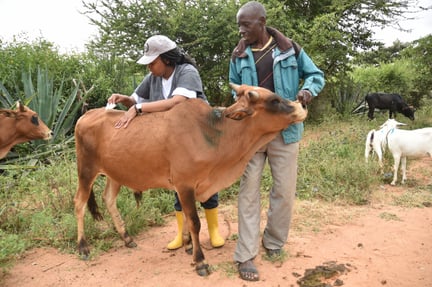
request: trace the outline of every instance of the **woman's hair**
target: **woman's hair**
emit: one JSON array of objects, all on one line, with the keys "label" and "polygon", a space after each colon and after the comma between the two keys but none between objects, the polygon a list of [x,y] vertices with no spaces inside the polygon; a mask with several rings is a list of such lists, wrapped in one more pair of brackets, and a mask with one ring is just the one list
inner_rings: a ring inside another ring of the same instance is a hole
[{"label": "woman's hair", "polygon": [[164,63],[169,66],[173,66],[182,64],[187,63],[193,65],[196,69],[197,67],[195,60],[185,53],[181,48],[177,47],[173,49],[160,55],[161,58]]}]

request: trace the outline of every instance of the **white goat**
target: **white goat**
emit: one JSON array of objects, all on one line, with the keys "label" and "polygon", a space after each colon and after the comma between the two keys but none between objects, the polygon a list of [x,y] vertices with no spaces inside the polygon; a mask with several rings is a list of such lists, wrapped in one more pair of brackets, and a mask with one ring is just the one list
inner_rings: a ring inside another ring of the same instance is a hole
[{"label": "white goat", "polygon": [[400,123],[393,119],[388,119],[381,127],[384,131],[387,144],[389,149],[392,154],[394,161],[394,176],[391,185],[395,185],[397,180],[397,175],[400,161],[402,161],[402,179],[401,183],[404,184],[406,180],[406,158],[416,158],[428,156],[432,158],[432,128],[425,128],[413,130],[403,130],[397,129],[397,126],[407,124]]},{"label": "white goat", "polygon": [[383,155],[385,151],[386,147],[386,131],[382,128],[378,130],[373,129],[369,131],[366,138],[365,147],[365,159],[367,163],[368,161],[369,155],[375,153],[378,157],[379,164],[382,169],[383,165]]}]

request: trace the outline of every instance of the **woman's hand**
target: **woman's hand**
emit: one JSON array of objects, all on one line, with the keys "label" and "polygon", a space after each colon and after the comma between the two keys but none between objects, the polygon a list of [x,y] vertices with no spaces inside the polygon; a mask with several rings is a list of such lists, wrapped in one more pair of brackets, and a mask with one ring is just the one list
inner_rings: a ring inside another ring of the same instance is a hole
[{"label": "woman's hand", "polygon": [[107,102],[108,104],[112,104],[123,103],[129,100],[129,96],[124,95],[120,94],[113,94],[108,98]]},{"label": "woman's hand", "polygon": [[129,108],[129,109],[115,124],[115,128],[120,128],[122,127],[127,128],[127,127],[132,120],[136,117],[137,113],[137,112],[134,105]]}]

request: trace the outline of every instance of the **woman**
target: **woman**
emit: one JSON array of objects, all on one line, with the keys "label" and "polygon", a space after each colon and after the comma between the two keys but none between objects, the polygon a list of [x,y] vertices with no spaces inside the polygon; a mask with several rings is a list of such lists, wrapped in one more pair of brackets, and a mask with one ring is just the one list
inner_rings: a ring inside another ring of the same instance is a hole
[{"label": "woman", "polygon": [[[137,115],[147,112],[154,112],[165,111],[170,109],[177,104],[190,98],[200,98],[207,101],[203,91],[202,82],[195,64],[194,60],[187,55],[171,40],[167,37],[162,35],[156,35],[149,38],[144,45],[144,55],[138,61],[139,64],[147,65],[151,73],[146,76],[131,96],[119,94],[112,94],[108,100],[108,104],[114,104],[121,103],[129,109],[115,125],[116,128],[126,128]],[[205,211],[211,243],[213,247],[219,247],[223,246],[225,242],[219,233],[218,226],[218,194],[215,194],[207,201],[201,204]],[[175,194],[176,200],[174,207],[176,211],[176,216],[178,228],[178,232],[174,240],[169,243],[167,248],[171,250],[177,249],[183,246],[182,231],[184,222],[182,210],[177,194]]]}]

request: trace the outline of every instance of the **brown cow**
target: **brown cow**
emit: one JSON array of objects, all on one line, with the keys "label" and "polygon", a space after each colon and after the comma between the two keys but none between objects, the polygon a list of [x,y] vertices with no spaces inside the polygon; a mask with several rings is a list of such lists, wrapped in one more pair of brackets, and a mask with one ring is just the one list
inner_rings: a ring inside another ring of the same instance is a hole
[{"label": "brown cow", "polygon": [[37,139],[43,139],[47,140],[51,138],[52,132],[45,124],[44,122],[40,120],[37,114],[29,108],[23,105],[19,102],[17,102],[17,110],[0,109],[0,159],[5,157],[10,150],[15,145]]},{"label": "brown cow", "polygon": [[125,225],[116,206],[116,198],[122,184],[134,190],[146,190],[152,188],[164,188],[176,190],[185,214],[187,230],[182,233],[187,251],[191,249],[198,274],[204,276],[210,274],[199,243],[200,222],[195,205],[196,200],[203,202],[217,192],[233,183],[240,177],[248,162],[258,149],[273,139],[279,132],[290,124],[303,121],[307,115],[300,103],[287,101],[266,89],[243,85],[241,86],[230,84],[237,94],[237,101],[228,108],[212,108],[200,99],[189,99],[164,112],[156,112],[136,117],[129,127],[117,129],[113,127],[125,112],[117,110],[96,109],[89,111],[80,118],[75,129],[78,175],[78,187],[74,201],[77,220],[79,253],[87,257],[89,253],[89,247],[84,234],[84,219],[86,202],[94,219],[101,219],[91,187],[98,175],[103,174],[107,177],[103,198],[117,230],[128,247],[137,246],[125,229]]}]

